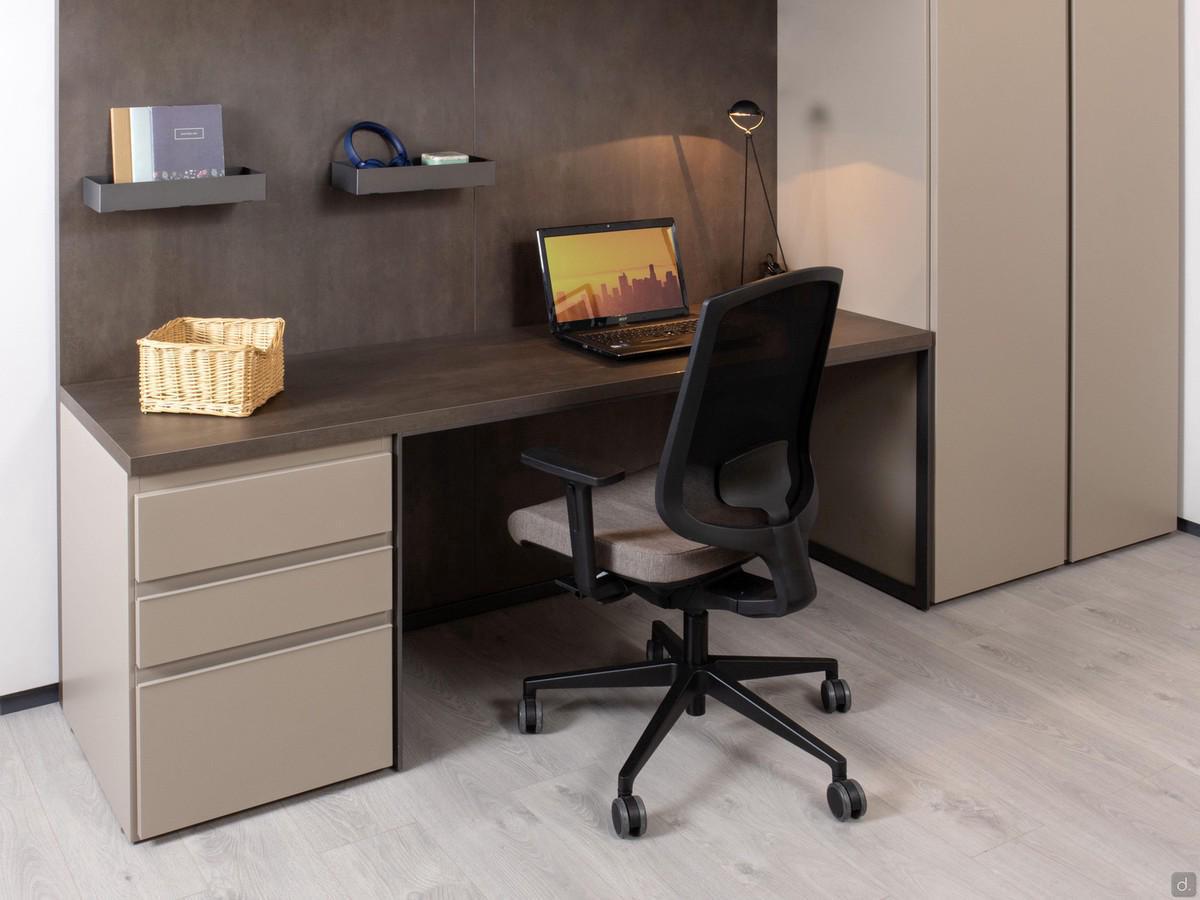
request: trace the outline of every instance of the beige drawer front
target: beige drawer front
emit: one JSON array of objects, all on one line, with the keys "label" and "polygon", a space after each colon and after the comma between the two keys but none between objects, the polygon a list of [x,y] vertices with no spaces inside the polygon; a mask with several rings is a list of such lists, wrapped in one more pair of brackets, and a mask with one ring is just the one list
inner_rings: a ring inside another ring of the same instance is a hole
[{"label": "beige drawer front", "polygon": [[391,456],[387,452],[137,494],[135,498],[136,579],[143,582],[385,532],[391,530]]},{"label": "beige drawer front", "polygon": [[382,547],[138,599],[137,608],[137,666],[144,668],[390,610],[392,605],[392,548]]},{"label": "beige drawer front", "polygon": [[138,835],[143,839],[392,765],[392,628],[388,625],[141,685],[137,689]]}]

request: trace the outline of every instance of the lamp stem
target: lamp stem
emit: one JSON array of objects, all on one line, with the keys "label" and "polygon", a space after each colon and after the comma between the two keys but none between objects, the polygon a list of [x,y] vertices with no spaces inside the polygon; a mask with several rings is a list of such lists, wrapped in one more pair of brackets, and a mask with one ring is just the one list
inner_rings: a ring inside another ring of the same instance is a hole
[{"label": "lamp stem", "polygon": [[[742,234],[740,276],[739,285],[745,285],[745,264],[748,194],[748,164],[752,138],[751,134],[747,130],[744,154],[744,177]],[[757,162],[757,155],[755,150],[756,160]]]},{"label": "lamp stem", "polygon": [[[782,262],[785,270],[789,269],[778,231],[776,223],[758,156],[752,141],[752,136],[747,134],[747,142],[753,150],[757,170],[777,245],[780,252]],[[745,238],[745,199],[744,199],[743,232],[743,272],[744,270]]]}]

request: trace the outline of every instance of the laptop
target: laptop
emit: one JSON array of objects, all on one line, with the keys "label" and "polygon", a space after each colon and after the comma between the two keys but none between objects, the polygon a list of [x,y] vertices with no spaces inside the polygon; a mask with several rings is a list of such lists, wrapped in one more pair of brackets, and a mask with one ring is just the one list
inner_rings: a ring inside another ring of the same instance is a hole
[{"label": "laptop", "polygon": [[551,330],[556,337],[595,353],[619,359],[690,350],[698,319],[690,314],[673,218],[663,218],[624,222],[540,229],[537,233],[540,262]]}]

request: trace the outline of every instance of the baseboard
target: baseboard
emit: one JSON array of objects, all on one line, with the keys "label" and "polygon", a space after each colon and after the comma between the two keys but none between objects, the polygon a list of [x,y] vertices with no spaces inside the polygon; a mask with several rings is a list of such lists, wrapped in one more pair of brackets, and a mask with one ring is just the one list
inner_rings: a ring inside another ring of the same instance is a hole
[{"label": "baseboard", "polygon": [[1178,530],[1194,536],[1200,537],[1200,524],[1180,518],[1177,520]]},{"label": "baseboard", "polygon": [[58,702],[60,697],[59,684],[53,684],[0,696],[0,716],[40,706]]},{"label": "baseboard", "polygon": [[427,609],[404,613],[402,617],[403,631],[410,631],[527,602],[562,593],[564,589],[551,580],[532,585],[443,604]]},{"label": "baseboard", "polygon": [[906,584],[871,567],[843,555],[838,552],[816,542],[810,542],[809,547],[810,557],[856,579],[883,593],[887,594],[921,610],[928,610],[932,602],[925,592],[912,585]]}]

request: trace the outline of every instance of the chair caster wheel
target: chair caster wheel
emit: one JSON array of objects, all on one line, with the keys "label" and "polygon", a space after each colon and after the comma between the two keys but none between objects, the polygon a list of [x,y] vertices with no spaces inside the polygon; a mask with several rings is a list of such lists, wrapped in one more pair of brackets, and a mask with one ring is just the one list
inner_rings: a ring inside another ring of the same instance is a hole
[{"label": "chair caster wheel", "polygon": [[645,806],[641,798],[635,794],[627,797],[616,797],[612,803],[611,812],[614,830],[620,838],[635,838],[645,835],[647,823],[647,815]]},{"label": "chair caster wheel", "polygon": [[864,791],[857,781],[853,779],[834,780],[827,789],[827,801],[832,813],[838,820],[843,821],[862,818],[865,814],[867,809],[867,799]]},{"label": "chair caster wheel", "polygon": [[519,731],[523,734],[532,733],[541,733],[543,729],[543,713],[541,701],[536,699],[523,698],[519,703],[517,709],[517,722]]},{"label": "chair caster wheel", "polygon": [[841,678],[831,679],[826,678],[821,684],[821,699],[823,708],[826,713],[839,712],[845,713],[851,709],[851,694],[850,687],[847,681]]},{"label": "chair caster wheel", "polygon": [[649,639],[646,644],[646,652],[645,656],[647,661],[663,661],[665,658],[665,649],[662,644],[653,639]]}]

